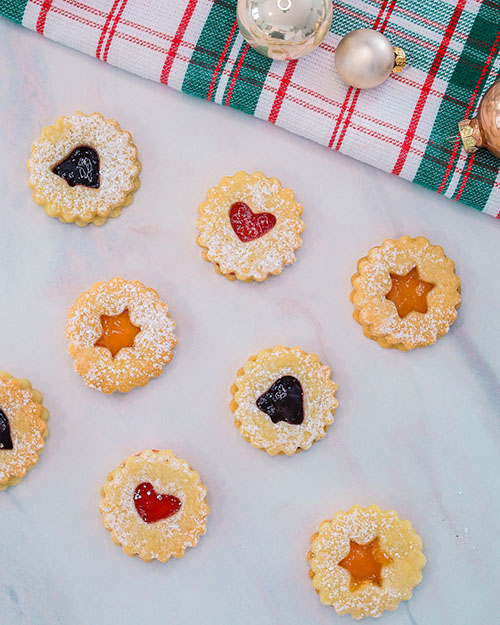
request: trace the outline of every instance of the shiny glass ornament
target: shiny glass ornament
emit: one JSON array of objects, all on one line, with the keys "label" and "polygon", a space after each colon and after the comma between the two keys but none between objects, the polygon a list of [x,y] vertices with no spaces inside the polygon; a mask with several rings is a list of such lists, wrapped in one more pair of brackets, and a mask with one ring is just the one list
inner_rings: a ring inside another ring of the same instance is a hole
[{"label": "shiny glass ornament", "polygon": [[500,159],[500,80],[496,80],[486,92],[482,98],[475,118],[471,119],[465,119],[458,124],[463,146],[468,153],[475,153],[480,147],[485,147],[496,156]]},{"label": "shiny glass ornament", "polygon": [[405,63],[405,54],[401,48],[393,47],[388,38],[380,32],[365,28],[352,31],[343,37],[337,47],[334,58],[337,71],[342,80],[352,87],[363,89],[373,88],[383,83],[391,73],[401,71]]},{"label": "shiny glass ornament", "polygon": [[332,0],[238,0],[237,13],[240,30],[247,42],[261,54],[277,60],[287,60],[296,59],[310,53],[321,43],[329,29],[332,18]]}]

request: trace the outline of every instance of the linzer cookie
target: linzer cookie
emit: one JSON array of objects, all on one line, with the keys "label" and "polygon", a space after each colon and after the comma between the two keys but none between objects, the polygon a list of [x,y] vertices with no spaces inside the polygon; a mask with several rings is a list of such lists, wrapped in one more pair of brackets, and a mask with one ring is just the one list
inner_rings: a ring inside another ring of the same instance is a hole
[{"label": "linzer cookie", "polygon": [[309,449],[313,443],[323,438],[327,430],[332,423],[338,403],[335,396],[337,385],[332,381],[330,368],[321,364],[316,354],[308,354],[297,347],[291,348],[278,346],[260,351],[256,356],[251,356],[245,365],[238,371],[236,379],[231,389],[233,396],[230,407],[234,414],[234,423],[246,440],[255,447],[261,448],[271,455],[280,454],[291,455],[300,450]]},{"label": "linzer cookie", "polygon": [[45,440],[48,435],[47,420],[49,415],[48,411],[42,404],[43,398],[41,393],[33,388],[28,380],[15,378],[4,372],[0,372],[0,490],[4,490],[8,487],[18,484],[29,470],[38,462],[39,455],[45,444]]},{"label": "linzer cookie", "polygon": [[264,281],[270,274],[276,275],[282,272],[284,266],[295,262],[295,252],[302,244],[300,234],[304,229],[304,224],[301,220],[302,208],[294,199],[293,191],[283,187],[278,179],[266,177],[261,171],[251,174],[240,172],[232,177],[223,177],[217,187],[209,189],[206,200],[199,206],[199,218],[196,225],[199,231],[197,242],[202,248],[202,256],[205,260],[213,263],[216,272],[231,280],[238,279],[244,281]]},{"label": "linzer cookie", "polygon": [[43,128],[41,135],[32,146],[28,167],[30,172],[29,184],[33,191],[33,199],[46,210],[47,214],[64,222],[85,226],[90,223],[101,226],[108,218],[119,216],[123,207],[127,206],[132,202],[133,194],[139,187],[139,174],[141,166],[137,156],[137,148],[132,142],[130,133],[123,131],[115,120],[105,120],[98,112],[88,116],[78,112],[71,116],[58,118],[54,125]]},{"label": "linzer cookie", "polygon": [[386,239],[381,246],[372,248],[366,257],[358,261],[358,272],[352,278],[353,290],[350,297],[355,309],[353,317],[361,325],[366,336],[373,339],[386,348],[395,348],[405,351],[435,343],[437,339],[446,334],[456,318],[461,301],[460,280],[455,273],[454,262],[445,256],[442,248],[431,244],[423,237],[412,238],[404,236],[397,240]]},{"label": "linzer cookie", "polygon": [[104,527],[110,531],[112,540],[130,556],[137,555],[145,561],[156,559],[165,563],[170,557],[181,558],[187,548],[196,546],[200,536],[205,533],[209,508],[206,502],[206,488],[201,481],[199,474],[190,467],[187,462],[178,458],[169,450],[147,450],[125,459],[119,467],[108,475],[108,481],[102,486],[100,507]]},{"label": "linzer cookie", "polygon": [[157,292],[138,281],[128,281],[118,277],[105,282],[99,282],[79,296],[69,312],[66,332],[69,343],[68,351],[73,358],[76,372],[81,375],[89,387],[109,394],[115,391],[127,392],[137,386],[143,386],[152,378],[160,375],[164,366],[173,358],[173,350],[177,342],[174,333],[175,324],[169,315],[167,306],[159,297]]},{"label": "linzer cookie", "polygon": [[421,582],[423,568],[427,560],[422,552],[422,542],[409,521],[401,520],[393,510],[383,512],[376,504],[365,508],[354,506],[347,512],[339,512],[330,520],[325,520],[320,524],[319,531],[311,537],[311,550],[308,554],[310,569],[309,574],[323,604],[333,606],[338,614],[349,614],[355,619],[378,617],[386,610],[394,611],[402,600],[407,600],[412,596],[413,588]]}]

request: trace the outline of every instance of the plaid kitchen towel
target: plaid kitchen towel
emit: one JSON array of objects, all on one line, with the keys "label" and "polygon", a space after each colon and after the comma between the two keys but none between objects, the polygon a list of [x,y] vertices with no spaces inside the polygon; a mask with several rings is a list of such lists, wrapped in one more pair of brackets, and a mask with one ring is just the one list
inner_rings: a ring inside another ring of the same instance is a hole
[{"label": "plaid kitchen towel", "polygon": [[[171,86],[186,93],[244,111],[396,175],[401,176],[496,217],[500,217],[500,162],[485,149],[468,157],[461,148],[457,133],[457,122],[474,113],[485,90],[499,76],[500,0],[333,0],[333,22],[329,33],[319,49],[299,61],[278,62],[265,58],[247,46],[238,31],[236,19],[236,0],[0,0],[0,14],[44,35],[118,67]],[[393,44],[404,48],[408,59],[406,68],[374,90],[362,91],[344,85],[335,73],[333,57],[337,43],[348,31],[365,26],[385,33]]]}]

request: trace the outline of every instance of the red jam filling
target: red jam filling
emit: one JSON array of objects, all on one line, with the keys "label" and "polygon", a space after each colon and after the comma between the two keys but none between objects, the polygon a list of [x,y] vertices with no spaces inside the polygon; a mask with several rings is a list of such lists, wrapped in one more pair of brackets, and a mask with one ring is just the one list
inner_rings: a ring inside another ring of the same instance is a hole
[{"label": "red jam filling", "polygon": [[172,495],[167,495],[156,493],[152,484],[148,482],[140,483],[136,488],[133,499],[137,511],[142,520],[147,523],[153,523],[169,517],[175,514],[180,510],[182,503],[178,498]]},{"label": "red jam filling", "polygon": [[243,202],[236,202],[230,207],[229,214],[230,223],[235,233],[242,242],[249,242],[261,237],[274,228],[276,221],[276,217],[271,213],[253,213],[249,206]]}]

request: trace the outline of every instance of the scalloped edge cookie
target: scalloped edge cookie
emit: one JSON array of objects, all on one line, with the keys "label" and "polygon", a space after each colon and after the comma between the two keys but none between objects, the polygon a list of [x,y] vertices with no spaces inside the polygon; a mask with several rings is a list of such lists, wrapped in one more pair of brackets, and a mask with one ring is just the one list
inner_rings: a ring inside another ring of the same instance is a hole
[{"label": "scalloped edge cookie", "polygon": [[[16,461],[19,457],[19,448],[0,450],[0,491],[12,486],[17,485],[36,464],[43,449],[48,435],[47,421],[49,417],[49,412],[43,404],[43,396],[38,390],[33,389],[29,380],[22,378],[15,378],[7,372],[0,372],[0,408],[2,403],[2,393],[7,392],[18,397],[21,403],[20,408],[31,412],[29,419],[33,421],[34,426],[30,432],[33,440],[29,441],[24,440],[22,449],[23,455],[23,462],[16,462],[15,466],[7,467],[2,459],[3,454],[8,454],[12,457],[17,456]],[[9,424],[11,428],[11,437],[16,438],[15,430],[12,425],[13,418],[11,414],[6,416],[9,420]]]},{"label": "scalloped edge cookie", "polygon": [[[461,291],[460,280],[456,274],[453,261],[445,256],[442,247],[430,244],[428,240],[421,236],[414,238],[403,236],[397,240],[387,239],[379,246],[371,248],[366,257],[359,259],[357,267],[358,271],[352,278],[353,289],[350,298],[354,306],[353,318],[362,326],[365,336],[374,340],[385,348],[395,348],[404,351],[433,344],[441,337],[447,333],[457,317],[457,312],[461,302]],[[415,266],[421,280],[431,283],[435,286],[427,295],[428,312],[422,313],[414,311],[402,318],[398,314],[395,304],[385,297],[392,287],[391,273],[405,276]]]},{"label": "scalloped edge cookie", "polygon": [[[210,511],[206,500],[207,490],[198,474],[186,461],[179,458],[170,450],[157,450],[149,449],[128,457],[115,469],[108,474],[107,481],[100,490],[101,497],[100,508],[103,526],[110,532],[112,541],[130,556],[138,555],[144,561],[155,559],[165,563],[170,557],[181,558],[187,547],[196,547],[200,536],[206,533],[208,516]],[[172,516],[152,523],[147,523],[141,519],[134,506],[134,491],[140,482],[150,482],[158,493],[168,492],[180,499],[182,505],[179,511]]]},{"label": "scalloped edge cookie", "polygon": [[[215,272],[231,280],[237,279],[244,282],[263,281],[270,275],[279,275],[285,266],[296,261],[295,252],[303,244],[299,234],[306,228],[300,217],[303,211],[302,206],[295,201],[293,190],[283,187],[278,178],[269,178],[261,172],[251,174],[241,171],[232,176],[223,177],[217,187],[210,188],[205,201],[198,206],[199,218],[196,223],[199,234],[195,242],[202,248],[202,257],[205,261],[213,263]],[[238,202],[244,202],[255,214],[267,212],[276,216],[276,223],[271,230],[254,240],[242,242],[234,231],[229,218],[229,207]]]},{"label": "scalloped edge cookie", "polygon": [[[426,559],[422,552],[422,541],[409,521],[400,519],[394,510],[383,511],[379,506],[373,505],[363,508],[354,504],[348,512],[340,511],[330,520],[324,520],[320,525],[318,531],[311,536],[311,549],[307,555],[310,567],[309,575],[322,603],[333,607],[339,615],[348,613],[356,620],[370,616],[379,617],[385,610],[394,611],[402,600],[407,600],[412,596],[413,590],[421,581]],[[379,539],[380,548],[393,560],[381,568],[382,586],[366,581],[356,590],[351,590],[351,574],[338,564],[350,553],[350,540],[365,545],[375,539]]]},{"label": "scalloped edge cookie", "polygon": [[[122,130],[118,122],[112,118],[107,120],[98,112],[86,115],[77,110],[72,116],[60,116],[53,125],[44,127],[39,138],[32,144],[31,155],[27,164],[30,174],[28,183],[32,190],[35,202],[42,206],[48,215],[56,218],[65,223],[74,223],[79,226],[85,226],[91,223],[99,226],[104,224],[108,218],[114,218],[120,215],[123,208],[131,204],[134,194],[140,187],[139,174],[142,168],[130,132]],[[52,172],[53,166],[63,160],[77,147],[83,145],[88,145],[97,151],[100,162],[100,185],[97,189],[78,185],[71,188],[66,181]],[[116,182],[117,178],[122,182],[119,186]]]},{"label": "scalloped edge cookie", "polygon": [[[297,451],[309,449],[313,444],[323,438],[333,421],[338,402],[335,396],[337,385],[331,378],[331,368],[322,364],[316,354],[308,353],[297,347],[290,348],[279,345],[259,351],[256,355],[249,357],[245,365],[238,370],[236,379],[231,388],[233,398],[230,405],[235,425],[247,442],[271,455],[281,454],[292,455]],[[258,408],[256,404],[257,399],[270,388],[276,380],[287,375],[295,376],[300,382],[303,389],[304,421],[300,424],[292,424],[284,422],[273,423],[269,416]]]},{"label": "scalloped edge cookie", "polygon": [[[167,305],[161,300],[156,290],[147,287],[139,281],[117,277],[105,282],[97,282],[88,290],[80,294],[69,311],[66,333],[69,342],[68,351],[74,361],[74,369],[84,380],[89,387],[108,394],[118,391],[125,393],[138,386],[144,386],[152,378],[159,376],[168,362],[172,359],[177,341],[174,332],[175,324],[169,314]],[[101,315],[117,315],[128,309],[131,322],[142,330],[135,337],[133,347],[123,347],[113,358],[108,348],[95,346],[102,333]]]}]

